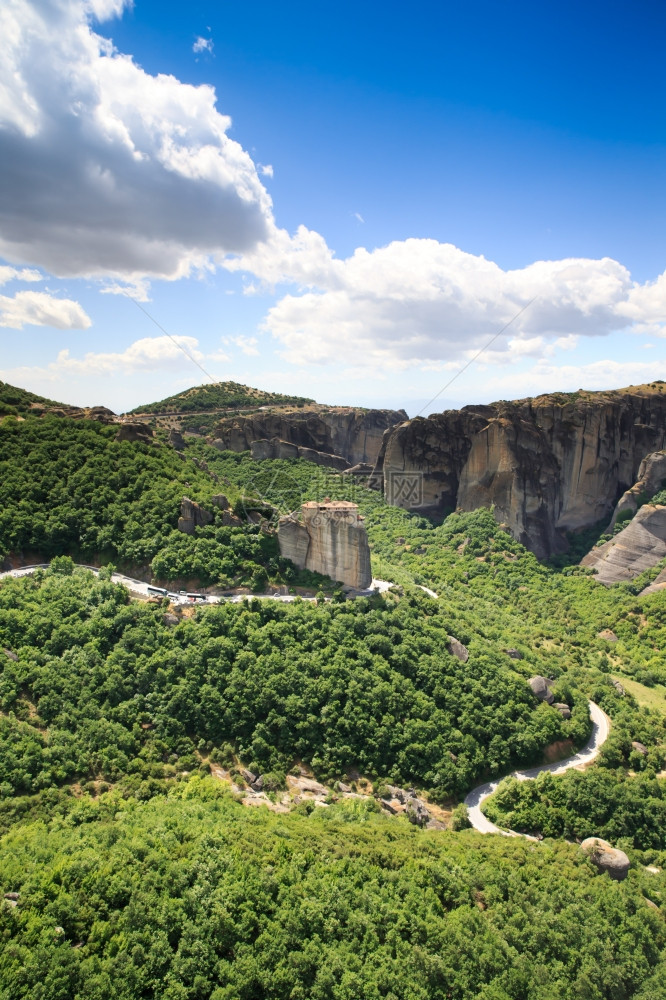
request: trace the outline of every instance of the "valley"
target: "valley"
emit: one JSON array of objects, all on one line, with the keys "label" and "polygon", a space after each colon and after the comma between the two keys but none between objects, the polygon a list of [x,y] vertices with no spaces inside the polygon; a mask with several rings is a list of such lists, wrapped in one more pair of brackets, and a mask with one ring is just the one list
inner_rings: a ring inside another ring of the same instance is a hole
[{"label": "valley", "polygon": [[[657,583],[665,561],[656,541],[618,582],[602,582],[586,555],[632,544],[629,529],[662,508],[660,385],[576,399],[521,401],[409,421],[403,412],[320,406],[306,399],[271,400],[246,387],[225,384],[202,405],[199,391],[148,406],[122,420],[97,408],[78,413],[10,386],[0,390],[0,731],[0,881],[2,885],[0,983],[8,996],[82,998],[151,996],[172,1000],[427,998],[661,1000],[664,995],[666,876],[666,717],[661,696],[666,682],[666,596]],[[362,592],[291,562],[278,545],[279,521],[312,500],[319,510],[357,510],[368,539],[372,584]],[[604,475],[584,472],[600,430],[629,415],[618,460],[604,459]],[[578,844],[591,837],[603,838],[627,859],[621,882],[614,880]],[[387,476],[421,476],[423,502],[416,508],[393,503]],[[450,511],[428,492],[451,479],[475,501],[453,492]],[[515,497],[518,479],[529,520],[517,520],[501,496]],[[532,480],[520,472],[524,447],[531,456]],[[578,486],[568,474],[577,454]],[[528,836],[496,836],[497,827]],[[248,398],[264,408],[247,414]]]}]

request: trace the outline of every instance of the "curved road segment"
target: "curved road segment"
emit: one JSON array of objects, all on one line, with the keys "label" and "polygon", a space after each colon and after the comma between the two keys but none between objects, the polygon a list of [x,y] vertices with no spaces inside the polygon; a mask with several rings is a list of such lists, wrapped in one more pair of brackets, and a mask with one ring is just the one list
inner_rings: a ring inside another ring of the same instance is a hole
[{"label": "curved road segment", "polygon": [[603,711],[594,702],[588,702],[592,724],[592,734],[587,744],[574,756],[553,764],[539,766],[531,769],[513,772],[512,774],[478,786],[468,793],[464,801],[468,809],[469,818],[473,828],[482,833],[493,833],[508,836],[526,836],[530,839],[536,839],[513,831],[500,829],[485,816],[481,809],[482,802],[495,792],[504,777],[512,777],[518,780],[531,780],[541,773],[547,771],[557,775],[571,768],[583,766],[595,759],[610,732],[610,721]]},{"label": "curved road segment", "polygon": [[[226,601],[237,603],[249,598],[272,599],[284,602],[292,602],[296,599],[294,595],[268,594],[250,594],[243,592],[221,596],[215,595],[206,595],[200,604],[215,604]],[[145,597],[155,596],[155,588],[151,591],[148,583],[117,573],[113,573],[111,579],[113,583],[124,585],[131,593]],[[17,577],[29,575],[40,569],[49,569],[49,563],[31,565],[0,573],[0,578]],[[369,588],[363,591],[354,591],[353,596],[369,596],[376,591],[382,593],[388,591],[393,584],[387,581],[373,579]],[[191,604],[192,600],[183,594],[167,591],[166,595],[173,604]],[[100,568],[85,564],[75,564],[80,568],[87,569],[98,575]],[[306,600],[316,600],[316,598],[302,598]]]}]

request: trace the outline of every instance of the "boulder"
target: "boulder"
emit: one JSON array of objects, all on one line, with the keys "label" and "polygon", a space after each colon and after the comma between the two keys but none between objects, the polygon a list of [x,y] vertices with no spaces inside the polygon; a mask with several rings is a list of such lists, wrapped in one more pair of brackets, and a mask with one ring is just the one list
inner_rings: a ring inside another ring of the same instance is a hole
[{"label": "boulder", "polygon": [[597,637],[609,642],[617,642],[618,638],[616,634],[610,629],[604,629],[598,633],[597,632]]},{"label": "boulder", "polygon": [[469,658],[469,650],[457,639],[455,637],[449,636],[449,640],[447,648],[450,654],[458,658],[461,662],[465,663]]},{"label": "boulder", "polygon": [[178,625],[180,621],[179,617],[172,613],[166,613],[163,617],[163,621],[166,626],[170,627],[174,627]]},{"label": "boulder", "polygon": [[529,680],[530,687],[537,698],[541,701],[544,701],[551,706],[555,700],[549,688],[549,682],[545,677],[537,675],[533,677]]},{"label": "boulder", "polygon": [[247,784],[251,786],[257,781],[258,776],[254,774],[249,770],[245,768],[240,768],[240,773],[242,777]]},{"label": "boulder", "polygon": [[406,802],[405,813],[409,822],[420,827],[425,827],[431,818],[428,810],[422,800],[414,795],[409,795]]},{"label": "boulder", "polygon": [[4,647],[2,651],[6,657],[15,662],[18,661],[18,655],[12,651]]},{"label": "boulder", "polygon": [[561,715],[564,720],[569,720],[571,717],[571,709],[567,704],[563,703],[554,703],[553,707],[559,711]]},{"label": "boulder", "polygon": [[621,683],[615,679],[611,679],[611,683],[617,693],[621,696],[625,696],[625,690]]},{"label": "boulder", "polygon": [[644,756],[648,754],[648,749],[645,745],[638,741],[632,741],[631,746],[635,750],[640,754]]},{"label": "boulder", "polygon": [[220,493],[215,495],[211,497],[211,503],[216,507],[221,510],[228,510],[230,506],[228,499],[225,495]]},{"label": "boulder", "polygon": [[521,660],[524,658],[522,653],[518,650],[514,648],[508,648],[503,651],[511,658],[517,660]]},{"label": "boulder", "polygon": [[177,526],[178,530],[189,535],[193,534],[196,527],[200,527],[210,524],[214,519],[213,515],[198,504],[187,497],[183,497],[181,503],[181,508],[180,515]]},{"label": "boulder", "polygon": [[625,879],[630,867],[630,861],[626,854],[600,838],[591,837],[584,840],[580,845],[581,849],[588,855],[590,860],[601,872],[605,872],[613,879],[619,881]]}]

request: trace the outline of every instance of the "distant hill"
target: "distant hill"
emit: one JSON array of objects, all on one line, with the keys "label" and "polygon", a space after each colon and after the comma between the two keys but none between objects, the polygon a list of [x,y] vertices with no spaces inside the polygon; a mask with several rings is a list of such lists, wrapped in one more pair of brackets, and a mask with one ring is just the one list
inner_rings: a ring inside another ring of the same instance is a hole
[{"label": "distant hill", "polygon": [[45,408],[68,408],[65,404],[51,400],[10,384],[0,381],[0,416],[24,414],[38,407]]},{"label": "distant hill", "polygon": [[312,399],[308,398],[267,392],[230,381],[192,387],[182,392],[159,401],[138,407],[129,412],[135,415],[142,414],[167,414],[186,413],[196,411],[235,410],[244,407],[251,407],[293,405],[303,405],[313,403]]}]

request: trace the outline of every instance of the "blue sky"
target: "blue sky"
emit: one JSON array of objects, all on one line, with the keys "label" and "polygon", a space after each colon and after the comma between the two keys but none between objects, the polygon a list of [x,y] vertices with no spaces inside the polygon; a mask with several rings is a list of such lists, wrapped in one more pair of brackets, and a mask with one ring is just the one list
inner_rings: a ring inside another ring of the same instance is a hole
[{"label": "blue sky", "polygon": [[0,378],[73,403],[103,403],[119,411],[197,383],[205,376],[130,299],[132,295],[212,376],[307,395],[329,402],[400,406],[415,414],[523,307],[525,311],[439,398],[433,409],[561,389],[608,388],[666,376],[666,224],[663,48],[666,10],[662,2],[558,4],[346,3],[233,4],[105,0],[13,0],[1,16],[0,126]]}]

